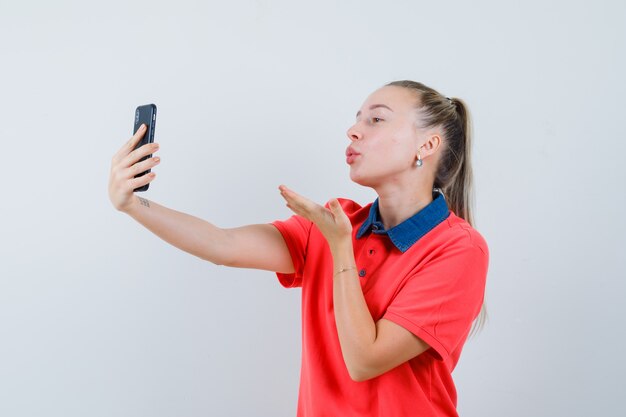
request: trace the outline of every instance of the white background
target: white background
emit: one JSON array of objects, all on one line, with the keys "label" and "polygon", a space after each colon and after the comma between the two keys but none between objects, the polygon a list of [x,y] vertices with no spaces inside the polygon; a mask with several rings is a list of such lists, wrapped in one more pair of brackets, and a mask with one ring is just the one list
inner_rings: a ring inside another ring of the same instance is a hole
[{"label": "white background", "polygon": [[218,267],[172,247],[111,206],[106,192],[111,157],[131,134],[135,106],[155,102],[159,108],[156,135],[162,160],[146,198],[228,228],[290,217],[276,186],[282,183],[321,203],[333,197],[347,197],[367,205],[376,195],[350,181],[343,151],[349,142],[345,133],[366,96],[383,84],[398,79],[414,79],[468,102],[475,122],[473,157],[476,192],[476,227],[489,243],[491,260],[486,291],[490,322],[478,337],[468,341],[455,373],[461,416],[567,416],[614,415],[622,408],[626,306],[624,153],[626,7],[622,1],[476,1],[470,2],[370,1],[108,2],[33,2],[0,0],[0,236],[0,416],[295,416],[300,364],[300,289],[283,289],[271,272]]}]

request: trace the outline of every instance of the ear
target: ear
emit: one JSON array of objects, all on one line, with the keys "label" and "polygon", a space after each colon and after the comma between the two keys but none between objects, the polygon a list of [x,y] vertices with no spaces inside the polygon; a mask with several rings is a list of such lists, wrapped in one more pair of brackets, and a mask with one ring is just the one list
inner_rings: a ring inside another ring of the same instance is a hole
[{"label": "ear", "polygon": [[419,151],[421,158],[423,158],[436,152],[442,144],[442,140],[440,134],[437,132],[432,132],[427,135],[427,139],[416,151],[416,158]]}]

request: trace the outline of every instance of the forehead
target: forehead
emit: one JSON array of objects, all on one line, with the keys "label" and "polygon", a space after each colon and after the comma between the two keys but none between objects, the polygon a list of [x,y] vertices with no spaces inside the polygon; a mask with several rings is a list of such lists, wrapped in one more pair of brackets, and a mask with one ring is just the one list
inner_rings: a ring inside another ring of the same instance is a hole
[{"label": "forehead", "polygon": [[362,109],[366,109],[375,104],[384,104],[390,107],[395,112],[403,112],[413,110],[416,104],[416,97],[415,93],[406,88],[395,86],[385,86],[375,91],[368,96],[363,104]]}]

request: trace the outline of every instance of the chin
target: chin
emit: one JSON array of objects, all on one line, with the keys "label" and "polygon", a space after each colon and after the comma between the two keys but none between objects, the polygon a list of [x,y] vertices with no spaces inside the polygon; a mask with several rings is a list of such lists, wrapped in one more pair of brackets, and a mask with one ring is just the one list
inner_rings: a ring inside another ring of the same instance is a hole
[{"label": "chin", "polygon": [[365,176],[356,174],[356,173],[351,171],[350,174],[350,179],[355,183],[362,186],[367,187],[372,187],[373,183],[372,178],[369,178]]}]

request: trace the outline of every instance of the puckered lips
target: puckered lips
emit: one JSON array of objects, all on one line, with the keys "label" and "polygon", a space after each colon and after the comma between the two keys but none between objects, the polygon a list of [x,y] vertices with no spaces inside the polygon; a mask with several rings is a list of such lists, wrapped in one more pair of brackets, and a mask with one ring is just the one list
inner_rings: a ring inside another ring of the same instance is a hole
[{"label": "puckered lips", "polygon": [[357,157],[361,155],[360,153],[355,150],[352,146],[349,146],[346,150],[346,162],[351,165],[355,160]]}]

